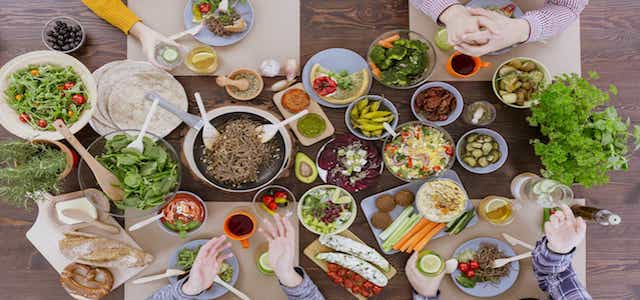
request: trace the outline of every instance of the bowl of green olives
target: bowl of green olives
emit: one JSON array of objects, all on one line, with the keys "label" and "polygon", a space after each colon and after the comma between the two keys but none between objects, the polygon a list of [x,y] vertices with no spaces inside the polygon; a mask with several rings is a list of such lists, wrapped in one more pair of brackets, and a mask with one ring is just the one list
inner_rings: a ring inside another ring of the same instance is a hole
[{"label": "bowl of green olives", "polygon": [[505,163],[508,156],[508,145],[503,137],[495,131],[484,128],[479,128],[466,132],[458,141],[456,147],[456,156],[459,163],[467,170],[473,173],[480,174],[487,174],[496,171]]}]

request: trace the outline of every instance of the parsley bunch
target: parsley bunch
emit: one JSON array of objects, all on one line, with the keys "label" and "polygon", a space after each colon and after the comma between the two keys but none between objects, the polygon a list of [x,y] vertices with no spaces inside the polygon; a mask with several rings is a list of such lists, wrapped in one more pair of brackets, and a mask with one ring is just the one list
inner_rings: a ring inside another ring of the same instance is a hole
[{"label": "parsley bunch", "polygon": [[[617,96],[618,92],[614,85],[609,85],[609,91],[603,91],[585,79],[575,74],[557,76],[554,82],[534,96],[537,103],[531,109],[533,115],[527,119],[531,126],[540,127],[541,132],[547,139],[546,143],[537,139],[532,141],[536,155],[540,156],[544,168],[541,172],[543,176],[556,180],[568,185],[575,183],[588,187],[604,184],[609,181],[608,172],[612,170],[628,170],[629,141],[630,137],[634,136],[635,152],[640,146],[640,127],[635,125],[631,134],[630,130],[631,124],[629,120],[623,121],[613,106],[603,107],[610,99],[610,95]],[[590,79],[598,79],[598,74],[590,71]]]}]

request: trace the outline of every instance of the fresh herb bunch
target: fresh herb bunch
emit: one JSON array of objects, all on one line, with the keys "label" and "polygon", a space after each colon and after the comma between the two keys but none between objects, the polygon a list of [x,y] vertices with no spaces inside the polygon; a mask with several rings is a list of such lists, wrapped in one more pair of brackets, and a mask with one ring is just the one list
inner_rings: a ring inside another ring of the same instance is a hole
[{"label": "fresh herb bunch", "polygon": [[58,177],[64,170],[67,164],[65,154],[60,150],[44,145],[18,141],[12,142],[5,142],[0,144],[0,199],[6,203],[17,207],[30,208],[31,203],[40,197],[40,192],[59,192]]},{"label": "fresh herb bunch", "polygon": [[[631,134],[630,130],[631,124],[629,120],[623,121],[613,106],[603,107],[604,104],[610,101],[610,95],[617,96],[618,92],[614,85],[609,85],[609,91],[603,91],[585,79],[575,74],[566,74],[556,77],[555,82],[533,96],[537,103],[531,109],[533,115],[527,119],[531,126],[540,127],[541,132],[547,139],[546,143],[537,139],[532,141],[536,155],[540,156],[543,166],[542,175],[569,185],[576,183],[589,187],[607,183],[609,179],[607,173],[612,170],[627,170],[630,151],[628,146],[629,138],[634,136],[635,152],[640,146],[640,127],[635,125]],[[598,74],[590,71],[590,79],[598,79]]]},{"label": "fresh herb bunch", "polygon": [[328,73],[330,77],[335,78],[340,89],[347,90],[351,90],[353,83],[349,73],[345,70],[343,70],[338,73],[332,72]]},{"label": "fresh herb bunch", "polygon": [[164,225],[169,229],[175,232],[178,232],[180,238],[184,239],[187,237],[187,233],[198,228],[201,224],[202,223],[196,220],[195,220],[185,223],[178,219],[179,220],[176,220],[174,224],[167,222],[163,222]]},{"label": "fresh herb bunch", "polygon": [[194,263],[198,253],[200,249],[200,246],[197,247],[192,249],[186,248],[182,249],[178,254],[178,258],[177,263],[178,266],[182,267],[183,270],[190,270]]}]

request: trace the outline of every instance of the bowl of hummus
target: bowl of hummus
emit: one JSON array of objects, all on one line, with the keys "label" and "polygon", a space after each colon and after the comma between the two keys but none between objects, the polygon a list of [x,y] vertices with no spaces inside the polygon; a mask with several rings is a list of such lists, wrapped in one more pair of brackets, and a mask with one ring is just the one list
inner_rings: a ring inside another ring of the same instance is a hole
[{"label": "bowl of hummus", "polygon": [[465,210],[468,199],[467,193],[460,184],[452,180],[443,178],[437,178],[426,182],[421,186],[416,195],[416,206],[420,214],[425,218],[432,222],[445,223],[453,221],[462,214]]}]

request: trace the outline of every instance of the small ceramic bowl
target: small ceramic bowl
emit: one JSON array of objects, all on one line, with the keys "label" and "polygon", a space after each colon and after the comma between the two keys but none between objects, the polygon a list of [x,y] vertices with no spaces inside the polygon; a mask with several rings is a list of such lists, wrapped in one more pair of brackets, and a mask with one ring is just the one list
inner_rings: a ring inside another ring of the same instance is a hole
[{"label": "small ceramic bowl", "polygon": [[264,83],[262,78],[260,74],[254,70],[248,69],[238,69],[229,74],[228,78],[234,80],[238,79],[237,76],[244,73],[249,74],[255,76],[257,83],[257,88],[253,93],[246,95],[240,95],[236,92],[236,88],[229,85],[225,86],[226,92],[232,97],[237,100],[246,101],[256,98],[262,91],[264,87]]},{"label": "small ceramic bowl", "polygon": [[[456,88],[449,84],[442,82],[429,82],[419,87],[414,93],[411,99],[411,109],[415,117],[419,120],[428,124],[436,125],[442,127],[450,124],[457,120],[461,114],[463,110],[464,104],[463,98],[461,94]],[[448,91],[453,94],[456,99],[456,106],[452,112],[451,112],[446,120],[442,121],[430,121],[425,117],[416,109],[415,104],[417,98],[419,94],[428,89],[435,87],[439,87],[444,89]]]},{"label": "small ceramic bowl", "polygon": [[78,159],[75,153],[71,149],[61,142],[49,140],[40,139],[36,139],[31,141],[31,143],[38,144],[47,145],[52,147],[57,148],[64,153],[66,161],[66,166],[64,170],[60,174],[58,178],[60,180],[62,180],[68,176],[71,172],[75,166]]},{"label": "small ceramic bowl", "polygon": [[[459,164],[463,167],[470,172],[478,174],[486,174],[491,173],[499,169],[506,162],[508,155],[508,145],[504,138],[500,134],[495,131],[485,128],[478,128],[469,131],[464,134],[458,141],[456,147],[456,157]],[[501,155],[499,160],[495,163],[489,165],[485,167],[471,167],[466,164],[461,156],[462,151],[465,149],[466,143],[466,137],[472,133],[488,135],[492,137],[498,144]]]},{"label": "small ceramic bowl", "polygon": [[[181,194],[191,195],[201,204],[204,209],[204,219],[202,223],[196,228],[187,232],[185,239],[197,232],[207,220],[208,216],[208,211],[206,206],[203,200],[197,195],[193,193],[185,191],[178,191],[172,199],[164,206],[157,211],[160,213],[164,207],[170,203],[177,196]],[[156,222],[161,229],[171,235],[179,236],[179,232],[174,231],[168,228],[162,223],[161,219],[158,219]]]},{"label": "small ceramic bowl", "polygon": [[505,102],[502,98],[503,97],[499,94],[499,90],[497,86],[498,73],[501,68],[505,65],[513,60],[519,59],[524,60],[528,60],[534,62],[542,72],[545,77],[544,81],[546,86],[552,82],[552,78],[549,71],[547,67],[539,61],[535,59],[527,57],[515,57],[510,59],[509,59],[501,64],[497,67],[492,78],[492,86],[494,93],[498,99],[506,105],[515,108],[523,109],[530,108],[532,104],[531,101],[522,106]]},{"label": "small ceramic bowl", "polygon": [[354,127],[351,121],[351,113],[354,107],[360,102],[367,98],[371,101],[381,101],[381,108],[391,112],[394,116],[393,121],[389,124],[393,130],[398,125],[399,113],[397,109],[390,100],[378,95],[366,95],[359,98],[350,104],[347,109],[345,113],[345,121],[346,125],[351,132],[356,136],[361,139],[368,140],[380,140],[385,138],[389,136],[389,133],[383,129],[383,134],[379,136],[375,137],[369,137],[363,134],[359,129]]},{"label": "small ceramic bowl", "polygon": [[[86,38],[86,33],[81,23],[75,19],[67,16],[62,16],[53,18],[46,22],[43,28],[41,33],[42,41],[46,47],[50,50],[59,52],[64,53],[70,53],[75,51],[82,47],[85,42]],[[47,36],[48,32],[52,31],[56,25],[55,23],[59,21],[71,26],[79,26],[81,34],[81,41],[73,48],[66,50],[58,50],[54,49],[52,45],[47,41],[50,38]]]}]

